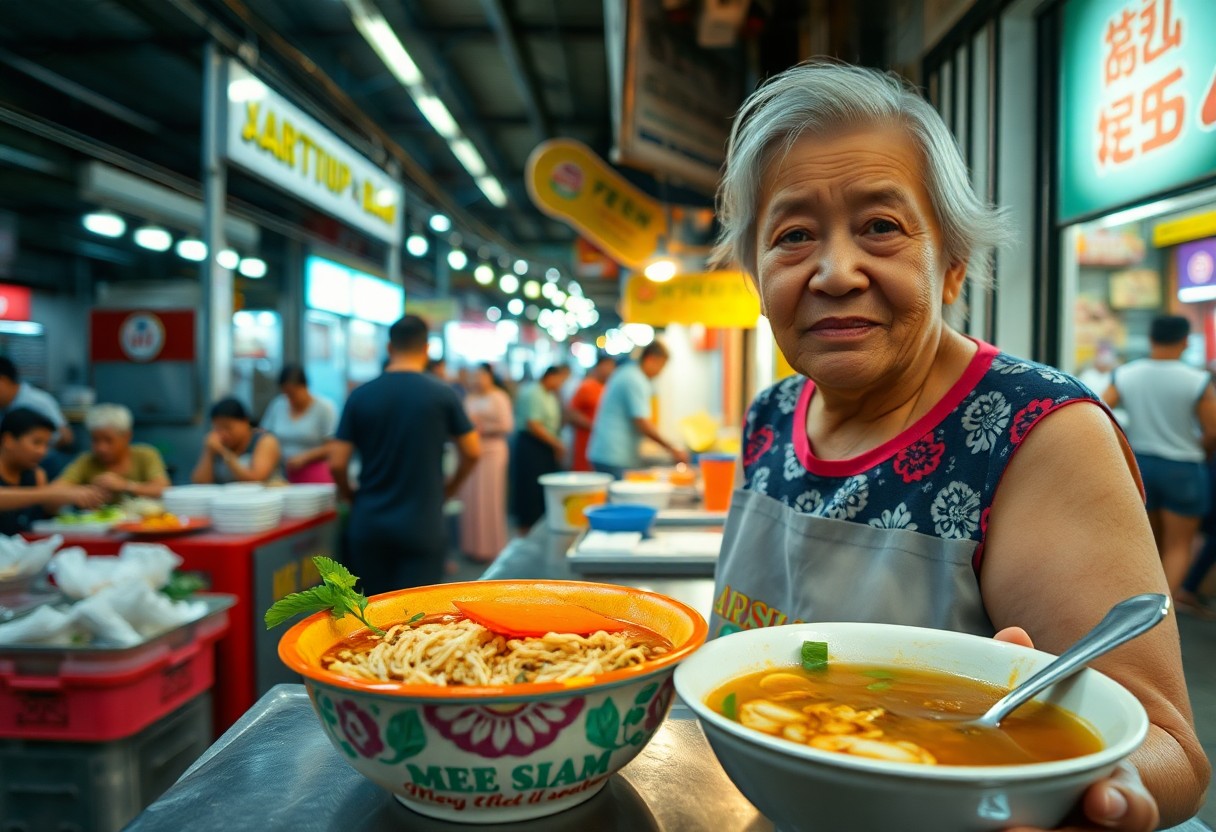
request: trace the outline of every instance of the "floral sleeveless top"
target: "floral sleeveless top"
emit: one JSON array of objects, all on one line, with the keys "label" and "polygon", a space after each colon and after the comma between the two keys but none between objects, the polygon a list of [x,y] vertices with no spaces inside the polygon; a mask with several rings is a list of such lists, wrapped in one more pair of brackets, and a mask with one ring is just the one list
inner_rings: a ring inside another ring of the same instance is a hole
[{"label": "floral sleeveless top", "polygon": [[814,456],[804,428],[814,384],[801,375],[787,378],[759,395],[748,412],[744,433],[744,489],[775,499],[798,513],[862,524],[878,529],[900,529],[948,540],[971,540],[977,544],[972,566],[978,567],[991,504],[1004,471],[1022,441],[1042,418],[1058,408],[1078,402],[1102,403],[1096,395],[1072,377],[1054,368],[1009,356],[982,342],[965,372],[933,410],[900,436],[858,457],[845,460],[821,460]]}]

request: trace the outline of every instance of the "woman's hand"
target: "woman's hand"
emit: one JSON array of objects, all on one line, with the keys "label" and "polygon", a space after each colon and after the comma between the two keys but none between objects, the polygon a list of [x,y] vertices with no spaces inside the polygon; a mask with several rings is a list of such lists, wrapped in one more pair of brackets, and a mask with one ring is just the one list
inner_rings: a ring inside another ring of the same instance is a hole
[{"label": "woman's hand", "polygon": [[[1125,761],[1108,779],[1093,784],[1087,789],[1071,819],[1057,832],[1096,832],[1100,830],[1119,830],[1123,832],[1150,832],[1158,827],[1159,815],[1156,801],[1144,786],[1136,769]],[[1029,647],[1034,647],[1028,634],[1021,627],[1011,627],[1002,630],[993,637],[997,640]],[[1029,827],[1016,827],[1006,832],[1045,832]]]},{"label": "woman's hand", "polygon": [[219,436],[215,431],[210,431],[205,438],[204,446],[211,454],[219,456],[224,456],[226,449]]},{"label": "woman's hand", "polygon": [[92,484],[95,486],[117,494],[129,491],[130,487],[130,482],[125,478],[114,472],[108,471],[102,473],[92,480]]},{"label": "woman's hand", "polygon": [[288,472],[295,472],[309,464],[309,461],[304,458],[304,454],[298,454],[287,458],[284,463],[285,467]]},{"label": "woman's hand", "polygon": [[104,491],[91,485],[63,485],[56,489],[56,498],[65,504],[70,504],[82,509],[97,509],[105,503],[106,495]]}]

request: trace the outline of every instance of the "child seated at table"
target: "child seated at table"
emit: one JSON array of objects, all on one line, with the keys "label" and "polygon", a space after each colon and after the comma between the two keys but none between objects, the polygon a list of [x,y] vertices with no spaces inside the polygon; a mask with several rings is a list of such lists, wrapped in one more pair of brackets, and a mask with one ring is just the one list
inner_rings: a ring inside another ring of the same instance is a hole
[{"label": "child seated at table", "polygon": [[42,517],[43,512],[54,512],[67,504],[83,508],[95,508],[103,503],[105,495],[102,490],[89,485],[47,484],[47,477],[40,464],[49,451],[55,425],[49,418],[29,408],[17,408],[6,413],[0,423],[0,534],[13,535],[28,531],[33,521]]}]

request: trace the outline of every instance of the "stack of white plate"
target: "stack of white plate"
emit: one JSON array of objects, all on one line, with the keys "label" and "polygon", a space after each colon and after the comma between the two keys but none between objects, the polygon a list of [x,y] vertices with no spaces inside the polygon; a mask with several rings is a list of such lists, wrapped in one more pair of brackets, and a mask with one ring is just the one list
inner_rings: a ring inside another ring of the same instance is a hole
[{"label": "stack of white plate", "polygon": [[265,531],[276,528],[282,519],[284,507],[283,495],[277,490],[265,489],[258,491],[247,489],[240,489],[225,492],[214,499],[211,508],[211,515],[216,532],[233,534],[247,534]]},{"label": "stack of white plate", "polygon": [[296,484],[280,489],[283,495],[284,507],[284,516],[291,518],[307,518],[321,514],[333,508],[336,503],[336,487],[331,484]]},{"label": "stack of white plate", "polygon": [[214,485],[185,485],[166,488],[161,499],[165,511],[179,517],[205,518],[210,516],[211,505],[214,498],[225,492],[223,487]]}]

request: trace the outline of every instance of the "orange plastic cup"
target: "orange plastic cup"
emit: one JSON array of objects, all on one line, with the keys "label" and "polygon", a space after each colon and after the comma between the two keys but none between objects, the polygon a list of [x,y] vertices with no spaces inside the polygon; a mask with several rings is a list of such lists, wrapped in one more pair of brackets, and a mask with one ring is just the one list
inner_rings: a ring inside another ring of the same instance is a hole
[{"label": "orange plastic cup", "polygon": [[736,456],[732,454],[702,454],[699,459],[704,488],[704,509],[713,512],[724,512],[728,510],[734,483]]}]

